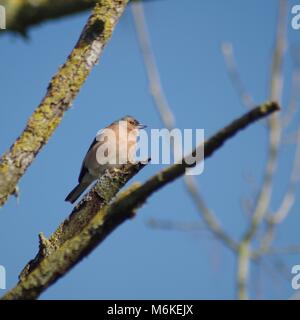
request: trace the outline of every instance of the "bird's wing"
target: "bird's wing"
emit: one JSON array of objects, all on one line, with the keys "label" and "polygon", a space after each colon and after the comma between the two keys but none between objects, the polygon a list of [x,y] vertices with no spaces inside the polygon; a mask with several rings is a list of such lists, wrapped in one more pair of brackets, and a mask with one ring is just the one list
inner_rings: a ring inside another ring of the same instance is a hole
[{"label": "bird's wing", "polygon": [[89,152],[97,142],[98,142],[96,138],[95,138],[91,144],[88,150],[84,159],[81,167],[80,172],[78,179],[79,184],[80,183],[85,175],[88,171],[88,170],[85,165],[85,160]]}]

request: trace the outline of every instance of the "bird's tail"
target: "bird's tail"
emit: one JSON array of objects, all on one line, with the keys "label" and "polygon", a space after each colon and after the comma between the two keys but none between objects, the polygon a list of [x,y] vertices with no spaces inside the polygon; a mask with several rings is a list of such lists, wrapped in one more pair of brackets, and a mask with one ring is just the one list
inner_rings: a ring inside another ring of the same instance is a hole
[{"label": "bird's tail", "polygon": [[86,189],[89,185],[90,184],[83,183],[79,183],[68,195],[65,199],[65,201],[68,201],[73,204],[80,196]]}]

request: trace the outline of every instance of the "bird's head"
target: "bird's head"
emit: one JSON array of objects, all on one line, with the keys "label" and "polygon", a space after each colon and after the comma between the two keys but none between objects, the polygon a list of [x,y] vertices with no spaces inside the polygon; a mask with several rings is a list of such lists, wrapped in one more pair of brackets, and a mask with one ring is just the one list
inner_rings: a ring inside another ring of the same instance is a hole
[{"label": "bird's head", "polygon": [[148,127],[145,125],[141,124],[138,120],[131,116],[127,115],[125,116],[118,121],[126,121],[127,125],[129,129],[142,129]]}]

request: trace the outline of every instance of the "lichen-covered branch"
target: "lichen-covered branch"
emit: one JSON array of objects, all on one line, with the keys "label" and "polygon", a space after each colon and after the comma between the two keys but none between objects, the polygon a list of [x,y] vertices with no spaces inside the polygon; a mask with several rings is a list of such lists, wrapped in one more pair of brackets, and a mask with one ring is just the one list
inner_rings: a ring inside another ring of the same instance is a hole
[{"label": "lichen-covered branch", "polygon": [[35,258],[30,261],[24,268],[20,274],[19,278],[22,280],[24,278],[39,264],[41,260],[52,253],[64,244],[68,240],[80,233],[84,227],[88,224],[98,211],[104,206],[109,204],[111,200],[115,197],[118,191],[136,174],[147,164],[145,163],[138,163],[134,164],[126,164],[117,169],[113,168],[105,172],[93,187],[75,207],[69,217],[64,221],[60,225],[47,240],[41,232],[39,235],[39,250]]},{"label": "lichen-covered branch", "polygon": [[117,23],[127,4],[128,0],[99,0],[91,14],[84,28],[76,45],[69,56],[66,62],[52,79],[44,98],[29,120],[23,132],[16,141],[0,160],[0,207],[4,204],[10,195],[13,194],[19,180],[25,172],[41,149],[47,142],[62,119],[64,112],[70,108],[72,102],[75,98],[84,82],[88,76],[92,68],[98,60],[104,47],[108,42]]},{"label": "lichen-covered branch", "polygon": [[[122,193],[110,204],[101,208],[88,223],[81,232],[63,243],[63,245],[40,261],[36,268],[21,280],[14,288],[4,295],[3,299],[35,299],[52,284],[59,279],[76,264],[86,256],[99,244],[115,229],[124,221],[133,216],[134,213],[153,193],[184,174],[188,166],[183,160],[182,164],[176,164],[168,167],[155,175],[143,184],[135,184]],[[204,143],[204,157],[208,158],[228,140],[241,130],[258,120],[280,109],[276,102],[270,102],[254,109],[221,130]],[[198,159],[199,162],[204,159]]]},{"label": "lichen-covered branch", "polygon": [[9,31],[17,32],[23,35],[26,35],[28,28],[48,20],[55,19],[68,15],[83,11],[93,7],[98,0],[67,0],[63,1],[59,0],[36,0],[32,1],[28,0],[20,0],[16,1],[6,0],[0,0],[0,4],[6,8],[6,29]]},{"label": "lichen-covered branch", "polygon": [[[33,0],[20,0],[16,1],[8,0],[0,0],[0,5],[4,6],[6,10],[6,31],[15,32],[20,34],[26,38],[29,28],[36,26],[47,21],[61,18],[70,15],[86,11],[91,8],[96,4],[97,0]],[[5,33],[5,31],[1,29],[0,35]]]}]

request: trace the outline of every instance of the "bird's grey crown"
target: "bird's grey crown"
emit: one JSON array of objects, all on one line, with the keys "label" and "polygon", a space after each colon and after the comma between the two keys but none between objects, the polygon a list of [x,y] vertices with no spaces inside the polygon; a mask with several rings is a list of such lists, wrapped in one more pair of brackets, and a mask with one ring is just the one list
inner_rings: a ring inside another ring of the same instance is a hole
[{"label": "bird's grey crown", "polygon": [[126,121],[135,126],[139,125],[139,121],[133,117],[128,115],[127,115],[123,117],[119,120],[115,122],[122,121]]}]

